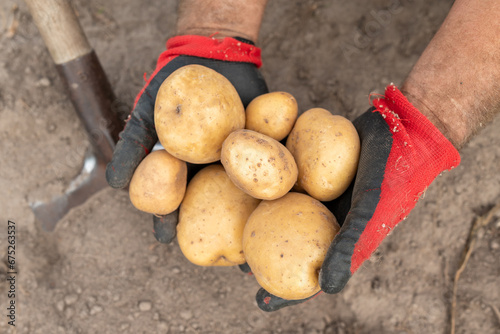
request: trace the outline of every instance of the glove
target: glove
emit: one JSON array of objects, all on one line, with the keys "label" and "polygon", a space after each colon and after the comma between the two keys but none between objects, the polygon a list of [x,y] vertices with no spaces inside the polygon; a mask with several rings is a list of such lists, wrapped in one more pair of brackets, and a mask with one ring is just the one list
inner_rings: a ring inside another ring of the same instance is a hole
[{"label": "glove", "polygon": [[[154,105],[158,89],[163,82],[172,72],[185,65],[196,64],[202,65],[212,69],[225,76],[235,87],[245,107],[257,96],[269,92],[266,84],[258,69],[261,65],[260,49],[254,46],[252,42],[238,37],[219,40],[214,38],[190,35],[172,37],[166,44],[167,50],[160,55],[156,68],[137,97],[131,114],[117,144],[111,161],[108,165],[106,171],[106,180],[112,188],[122,188],[128,185],[137,166],[158,141],[154,123]],[[178,211],[165,216],[153,216],[154,226],[154,234],[157,240],[163,243],[168,243],[175,239]],[[204,165],[188,165],[188,180]]]},{"label": "glove", "polygon": [[[331,294],[340,292],[351,277],[400,221],[404,220],[425,192],[430,183],[443,171],[452,169],[460,163],[459,153],[434,125],[413,106],[393,84],[386,87],[385,96],[373,101],[374,106],[353,122],[359,134],[361,142],[360,160],[356,177],[347,191],[338,199],[324,204],[331,210],[341,225],[341,229],[330,246],[319,274],[319,283],[322,291]],[[274,311],[284,307],[301,303],[309,299],[289,301],[272,295],[261,288],[256,297],[259,307],[265,311]]]}]

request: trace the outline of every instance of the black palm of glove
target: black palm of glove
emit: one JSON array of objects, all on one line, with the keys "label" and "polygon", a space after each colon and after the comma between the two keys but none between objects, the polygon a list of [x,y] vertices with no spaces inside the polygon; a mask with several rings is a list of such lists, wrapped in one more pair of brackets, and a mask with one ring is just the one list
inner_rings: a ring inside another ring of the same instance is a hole
[{"label": "black palm of glove", "polygon": [[[249,41],[238,38],[226,38],[222,44],[211,38],[199,36],[178,36],[167,42],[167,51],[159,59],[156,71],[138,96],[136,104],[122,133],[115,149],[112,160],[107,166],[106,177],[110,186],[114,188],[122,188],[128,185],[136,168],[145,156],[151,151],[158,140],[154,122],[154,106],[158,89],[165,79],[176,70],[184,66],[194,64],[202,65],[212,69],[226,77],[235,87],[245,107],[249,104],[252,99],[269,91],[266,84],[256,65],[256,58],[260,64],[260,53],[253,55],[244,54],[246,49],[254,52],[258,49]],[[154,235],[159,242],[169,243],[175,238],[178,213],[178,210],[168,215],[162,216],[153,216],[154,226]],[[188,182],[203,165],[188,164]],[[207,55],[208,59],[192,55]],[[211,59],[211,54],[216,59]]]},{"label": "black palm of glove", "polygon": [[[319,274],[319,284],[322,291],[331,294],[340,292],[354,273],[373,252],[393,228],[409,214],[432,181],[443,171],[456,167],[461,162],[458,152],[433,124],[414,107],[393,84],[386,88],[385,97],[373,101],[374,106],[353,122],[358,132],[361,142],[361,150],[357,174],[354,181],[344,194],[336,200],[324,203],[336,217],[342,227],[329,248]],[[260,289],[256,297],[258,305],[263,311],[274,311],[287,306],[296,305],[312,298],[300,300],[285,300]]]}]

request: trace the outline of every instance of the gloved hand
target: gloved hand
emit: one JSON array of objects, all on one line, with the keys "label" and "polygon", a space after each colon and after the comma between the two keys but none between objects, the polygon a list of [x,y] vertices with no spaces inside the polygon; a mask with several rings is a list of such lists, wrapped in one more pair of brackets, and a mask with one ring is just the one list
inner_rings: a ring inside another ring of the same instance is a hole
[{"label": "gloved hand", "polygon": [[[360,160],[356,177],[347,191],[338,199],[324,204],[331,210],[341,225],[341,229],[330,246],[319,274],[319,282],[322,291],[332,294],[342,290],[350,278],[399,222],[405,219],[431,183],[441,172],[458,166],[460,159],[459,153],[434,125],[413,106],[393,84],[386,87],[385,96],[373,101],[374,106],[353,122],[360,136],[361,142]],[[260,289],[256,297],[259,307],[265,311],[274,311],[284,307],[301,303],[308,299],[291,301],[282,299]]]},{"label": "gloved hand", "polygon": [[[156,68],[137,97],[131,114],[117,144],[111,161],[108,165],[106,171],[106,177],[110,186],[114,188],[122,188],[128,185],[137,166],[158,141],[154,123],[154,105],[158,89],[163,82],[172,72],[185,65],[196,64],[202,65],[210,68],[225,76],[235,87],[245,107],[257,96],[269,92],[266,84],[258,69],[261,65],[260,49],[254,46],[252,42],[238,37],[219,40],[211,37],[186,35],[171,38],[166,42],[167,50],[160,55]],[[159,241],[165,243],[171,242],[176,234],[178,211],[165,216],[153,216],[155,237]],[[194,165],[188,164],[188,181],[203,165]]]}]

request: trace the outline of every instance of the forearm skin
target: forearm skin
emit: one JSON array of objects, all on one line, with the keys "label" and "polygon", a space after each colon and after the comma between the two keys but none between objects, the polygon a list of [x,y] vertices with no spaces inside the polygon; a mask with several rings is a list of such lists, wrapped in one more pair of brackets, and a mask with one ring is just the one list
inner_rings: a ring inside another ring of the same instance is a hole
[{"label": "forearm skin", "polygon": [[424,114],[452,143],[457,149],[461,148],[478,130],[492,119],[500,110],[500,3],[496,0],[457,0],[440,28],[417,62],[404,83],[401,90],[412,104]]}]

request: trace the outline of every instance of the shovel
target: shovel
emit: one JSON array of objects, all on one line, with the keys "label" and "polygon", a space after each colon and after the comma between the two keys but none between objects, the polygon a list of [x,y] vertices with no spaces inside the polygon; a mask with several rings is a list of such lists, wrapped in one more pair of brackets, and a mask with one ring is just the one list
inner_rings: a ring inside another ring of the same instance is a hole
[{"label": "shovel", "polygon": [[116,99],[102,67],[95,53],[89,44],[73,9],[67,0],[25,0],[36,25],[54,62],[61,79],[67,89],[69,97],[89,136],[91,146],[84,159],[83,167],[80,173],[70,184],[63,195],[54,198],[48,202],[36,201],[30,204],[36,219],[45,231],[53,231],[57,223],[72,209],[82,204],[90,197],[108,185],[105,179],[105,171],[106,165],[111,159],[115,144],[118,140],[118,136],[124,124],[117,113],[113,111],[113,103]]}]

